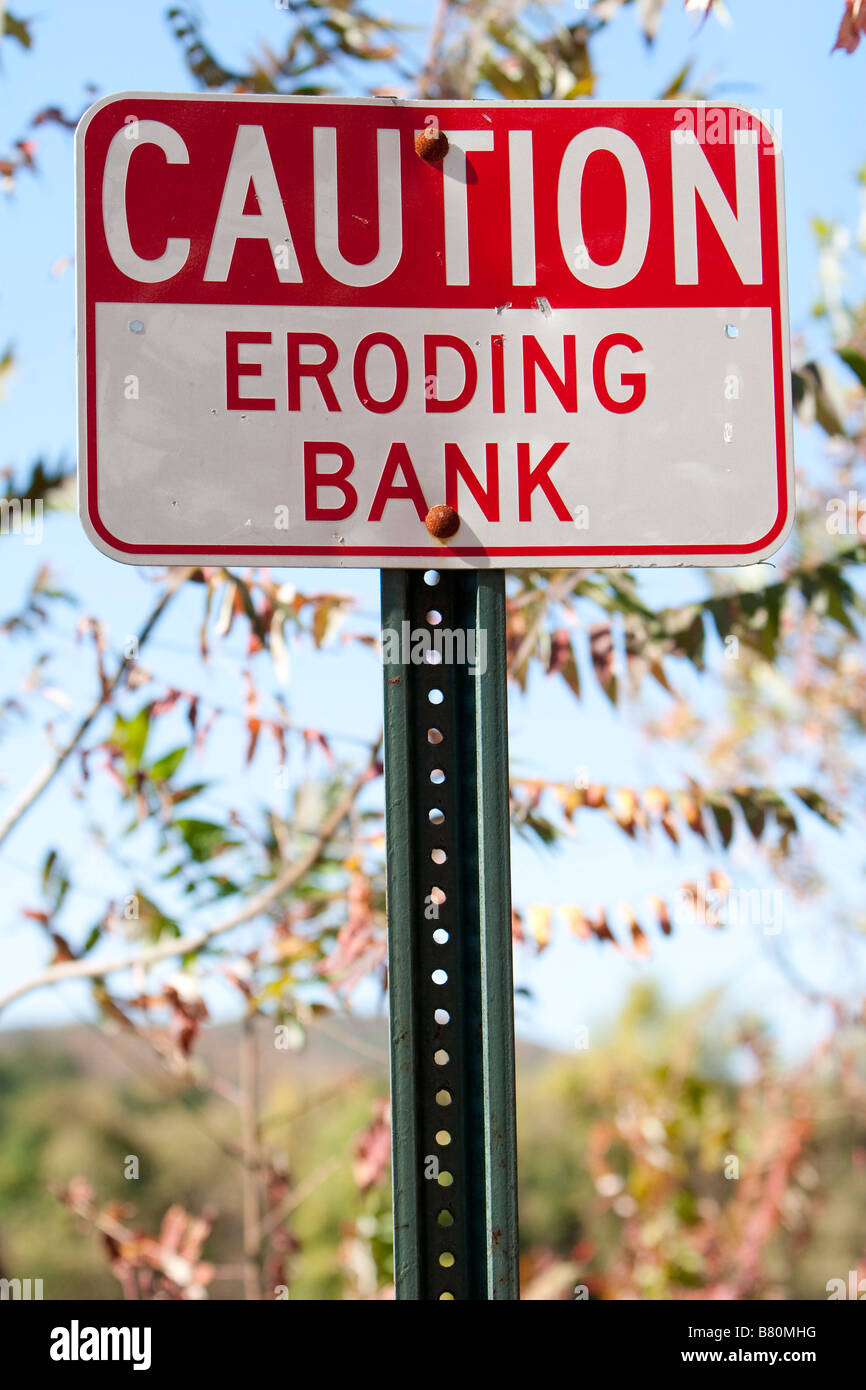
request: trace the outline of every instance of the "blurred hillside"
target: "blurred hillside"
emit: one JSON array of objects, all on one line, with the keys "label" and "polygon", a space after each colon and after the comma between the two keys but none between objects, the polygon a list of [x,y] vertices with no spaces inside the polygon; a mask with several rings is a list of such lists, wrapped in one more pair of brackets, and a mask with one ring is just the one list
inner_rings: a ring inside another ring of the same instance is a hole
[{"label": "blurred hillside", "polygon": [[[579,1284],[593,1297],[737,1297],[826,1298],[826,1282],[864,1264],[866,1221],[862,1199],[866,1154],[866,1124],[853,1107],[866,1082],[866,1057],[839,1044],[794,1073],[780,1071],[760,1027],[745,1023],[737,1030],[715,1024],[710,1000],[689,1012],[668,1013],[650,991],[639,990],[609,1033],[564,1056],[523,1045],[518,1060],[519,1128],[524,1297],[568,1298]],[[227,1027],[204,1029],[193,1063],[203,1084],[169,1074],[135,1038],[86,1027],[0,1034],[0,1262],[3,1274],[43,1278],[46,1298],[116,1299],[122,1296],[99,1237],[66,1209],[52,1190],[84,1175],[100,1205],[128,1224],[154,1233],[173,1203],[194,1214],[210,1209],[214,1224],[202,1256],[217,1267],[208,1294],[216,1300],[241,1297],[241,1188],[236,1109],[226,1102],[238,1085],[239,1030]],[[390,1191],[375,1107],[387,1094],[387,1039],[385,1022],[328,1015],[313,1026],[301,1051],[277,1050],[265,1026],[257,1031],[262,1134],[285,1158],[292,1299],[387,1297],[390,1253]],[[138,1179],[124,1177],[131,1156],[138,1158]]]}]

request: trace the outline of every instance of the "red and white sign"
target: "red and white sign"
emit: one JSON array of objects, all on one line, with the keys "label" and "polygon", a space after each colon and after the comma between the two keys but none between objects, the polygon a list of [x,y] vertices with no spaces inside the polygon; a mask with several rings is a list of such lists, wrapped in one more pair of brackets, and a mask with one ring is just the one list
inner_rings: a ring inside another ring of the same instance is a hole
[{"label": "red and white sign", "polygon": [[[736,106],[567,102],[425,103],[390,100],[126,94],[101,100],[82,119],[77,136],[81,514],[89,536],[104,553],[126,562],[374,566],[728,565],[755,562],[778,549],[794,519],[781,153],[760,117]],[[450,145],[444,161],[429,164],[415,153],[415,136],[426,127],[444,131]],[[458,512],[459,530],[443,543],[424,526],[428,510],[444,503]]]}]

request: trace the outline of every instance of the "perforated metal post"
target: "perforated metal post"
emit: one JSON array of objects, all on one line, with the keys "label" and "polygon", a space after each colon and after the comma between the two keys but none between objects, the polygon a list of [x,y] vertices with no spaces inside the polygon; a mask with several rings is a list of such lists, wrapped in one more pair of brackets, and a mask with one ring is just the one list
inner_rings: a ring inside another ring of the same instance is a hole
[{"label": "perforated metal post", "polygon": [[[511,937],[504,575],[498,571],[442,571],[431,585],[422,571],[382,572],[382,616],[385,645],[385,745],[396,1290],[399,1299],[518,1299],[513,1003]],[[445,632],[441,665],[409,660],[417,633]],[[447,659],[460,653],[460,633],[475,664]]]}]

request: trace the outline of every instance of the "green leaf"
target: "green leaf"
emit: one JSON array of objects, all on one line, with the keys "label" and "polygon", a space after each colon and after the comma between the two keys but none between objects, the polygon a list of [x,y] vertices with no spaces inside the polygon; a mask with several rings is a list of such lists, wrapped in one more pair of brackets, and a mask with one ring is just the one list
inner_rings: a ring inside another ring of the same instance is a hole
[{"label": "green leaf", "polygon": [[750,832],[755,840],[760,839],[766,824],[766,812],[755,795],[751,792],[738,792],[734,791],[733,795],[743,814]]},{"label": "green leaf", "polygon": [[57,854],[56,850],[52,849],[47,853],[42,870],[42,887],[50,907],[50,912],[53,917],[60,911],[71,884],[64,864]]},{"label": "green leaf", "polygon": [[25,50],[29,50],[32,46],[33,41],[29,26],[29,21],[23,21],[14,16],[8,11],[2,11],[2,34],[16,40]]},{"label": "green leaf", "polygon": [[215,898],[220,899],[239,893],[240,889],[239,885],[225,876],[209,875],[207,881],[213,884],[215,889]]},{"label": "green leaf", "polygon": [[43,889],[47,888],[51,878],[57,859],[57,854],[56,850],[52,849],[48,853],[43,864],[42,875],[42,883]]},{"label": "green leaf", "polygon": [[97,923],[91,929],[85,941],[81,954],[86,955],[95,946],[102,936],[102,923]]},{"label": "green leaf", "polygon": [[157,905],[143,894],[136,894],[138,915],[135,920],[139,926],[139,934],[153,942],[157,942],[164,936],[178,937],[181,933],[178,923],[173,919],[165,915]]},{"label": "green leaf", "polygon": [[794,406],[797,412],[808,424],[813,418],[828,435],[846,437],[846,430],[840,412],[834,380],[826,368],[821,368],[814,362],[807,362],[799,371],[792,374]]},{"label": "green leaf", "polygon": [[150,714],[146,706],[128,721],[118,714],[109,741],[120,748],[130,773],[139,770],[150,726]]},{"label": "green leaf", "polygon": [[530,841],[534,836],[543,846],[549,847],[555,844],[559,838],[561,832],[546,818],[531,811],[530,813],[515,817],[515,825],[517,832]]},{"label": "green leaf", "polygon": [[225,827],[216,823],[202,820],[185,818],[174,821],[174,826],[180,833],[194,861],[201,864],[238,845],[238,841],[228,838]]},{"label": "green leaf", "polygon": [[866,357],[852,348],[848,347],[837,348],[837,354],[855,374],[862,385],[866,388]]},{"label": "green leaf", "polygon": [[154,781],[160,782],[169,780],[173,775],[180,765],[188,750],[188,746],[184,745],[179,747],[164,755],[153,763],[149,769],[150,775]]},{"label": "green leaf", "polygon": [[712,796],[707,796],[707,804],[715,822],[723,845],[726,849],[730,845],[734,832],[734,817],[729,805],[723,799]]},{"label": "green leaf", "polygon": [[834,828],[838,828],[843,818],[842,812],[837,808],[831,807],[824,797],[816,791],[807,787],[794,787],[793,792],[810,810]]}]

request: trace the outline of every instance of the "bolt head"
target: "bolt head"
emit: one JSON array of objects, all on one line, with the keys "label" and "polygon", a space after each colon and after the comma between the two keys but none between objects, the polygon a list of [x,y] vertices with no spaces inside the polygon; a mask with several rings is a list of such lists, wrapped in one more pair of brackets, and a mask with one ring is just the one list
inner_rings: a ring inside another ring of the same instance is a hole
[{"label": "bolt head", "polygon": [[441,130],[430,127],[426,127],[415,136],[415,149],[420,158],[430,163],[438,163],[444,159],[449,149],[449,142],[446,135]]},{"label": "bolt head", "polygon": [[425,519],[425,524],[431,535],[440,540],[445,540],[455,535],[460,525],[460,519],[458,513],[451,507],[447,505],[437,505],[430,509]]}]

